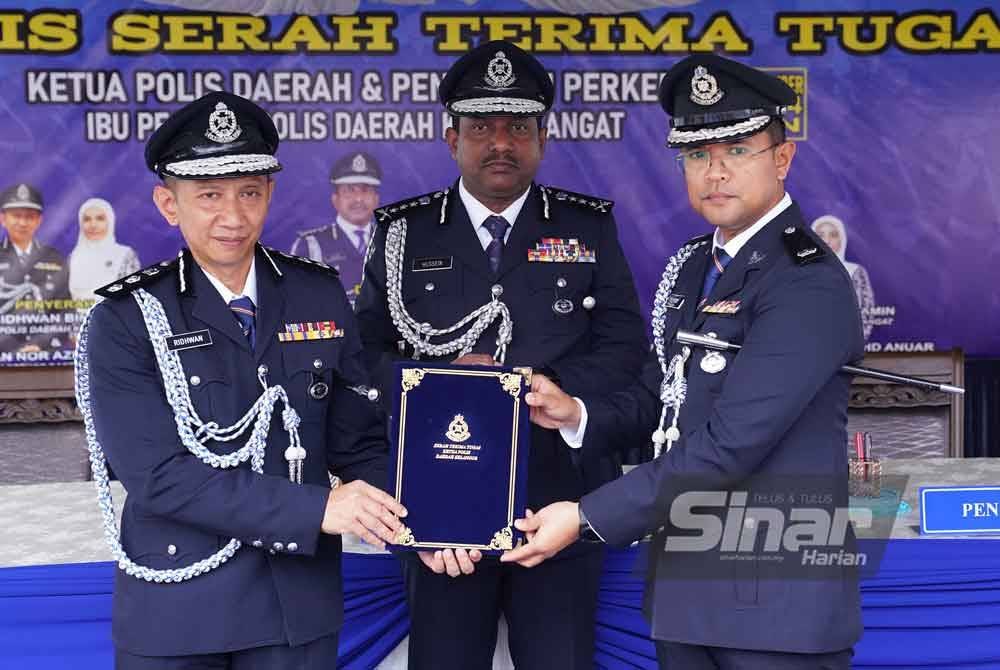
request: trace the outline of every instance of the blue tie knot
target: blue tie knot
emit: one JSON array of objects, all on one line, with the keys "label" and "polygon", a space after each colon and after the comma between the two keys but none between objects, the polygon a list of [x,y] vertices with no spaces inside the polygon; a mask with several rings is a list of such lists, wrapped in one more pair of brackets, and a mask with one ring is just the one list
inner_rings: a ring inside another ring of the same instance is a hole
[{"label": "blue tie knot", "polygon": [[255,316],[256,312],[254,302],[248,297],[244,296],[234,299],[229,302],[229,307],[237,320],[244,334],[247,338],[252,348],[254,343],[254,336]]},{"label": "blue tie knot", "polygon": [[506,232],[510,224],[504,217],[496,215],[488,216],[483,224],[490,233],[494,241],[498,241],[502,244]]},{"label": "blue tie knot", "polygon": [[719,278],[732,259],[721,247],[715,247],[712,252],[710,264],[704,280],[701,303],[706,301]]}]

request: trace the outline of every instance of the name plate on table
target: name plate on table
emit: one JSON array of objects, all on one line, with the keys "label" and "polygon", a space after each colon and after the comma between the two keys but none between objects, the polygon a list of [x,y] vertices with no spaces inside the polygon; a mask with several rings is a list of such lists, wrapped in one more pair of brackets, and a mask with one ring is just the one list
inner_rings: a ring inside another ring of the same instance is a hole
[{"label": "name plate on table", "polygon": [[421,550],[456,548],[478,549],[486,553],[499,553],[515,546],[521,536],[512,523],[524,514],[526,503],[527,471],[530,443],[529,409],[523,397],[530,390],[531,370],[497,367],[404,363],[396,364],[391,425],[389,492],[407,508],[406,527],[395,542],[398,549]]},{"label": "name plate on table", "polygon": [[1000,533],[1000,486],[980,486],[976,487],[921,487],[920,495],[921,534],[949,534]]}]

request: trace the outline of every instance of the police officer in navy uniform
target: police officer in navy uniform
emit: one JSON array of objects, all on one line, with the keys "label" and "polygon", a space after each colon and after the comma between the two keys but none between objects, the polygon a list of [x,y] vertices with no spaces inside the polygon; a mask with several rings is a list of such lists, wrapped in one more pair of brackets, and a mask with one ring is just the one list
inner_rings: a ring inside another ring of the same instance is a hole
[{"label": "police officer in navy uniform", "polygon": [[291,249],[291,253],[308,257],[335,267],[339,272],[350,302],[353,306],[360,289],[364,260],[374,229],[373,213],[379,202],[379,188],[382,176],[381,168],[374,157],[364,152],[353,152],[342,157],[332,167],[330,177],[334,190],[331,196],[331,201],[337,213],[336,220],[329,225],[300,232]]},{"label": "police officer in navy uniform", "polygon": [[[847,509],[846,413],[850,378],[837,370],[863,356],[863,339],[852,285],[841,263],[808,227],[784,186],[796,148],[786,141],[781,112],[795,101],[795,93],[777,78],[731,60],[709,55],[685,58],[661,80],[660,101],[672,119],[667,145],[676,149],[692,207],[716,229],[685,244],[667,265],[654,310],[654,350],[637,385],[622,393],[581,397],[581,404],[539,377],[527,399],[542,424],[557,426],[581,440],[583,453],[603,453],[623,442],[652,440],[660,456],[582,498],[581,503],[559,502],[516,524],[528,533],[529,542],[502,558],[531,567],[580,537],[621,546],[663,528],[653,539],[646,611],[662,668],[847,668],[861,629],[857,574],[851,567],[835,566],[814,573],[794,574],[795,563],[777,564],[761,538],[748,540],[749,560],[725,560],[739,554],[709,541],[705,550],[688,553],[676,550],[693,528],[674,521],[693,518],[678,503],[690,501],[689,492],[723,492],[720,504],[748,508],[737,528],[757,532],[762,525],[748,509],[761,498],[784,514],[795,505],[815,507],[824,519]],[[675,340],[679,328],[742,346],[736,353],[696,347]],[[776,495],[745,499],[761,483]],[[850,548],[855,540],[848,529],[840,548]],[[800,496],[795,491],[801,481],[810,482]]]},{"label": "police officer in navy uniform", "polygon": [[68,270],[64,257],[55,249],[38,241],[34,238],[43,217],[43,201],[41,193],[33,186],[22,183],[8,187],[0,196],[0,219],[6,232],[5,238],[0,248],[0,276],[8,287],[29,284],[36,289],[39,299],[68,298]]},{"label": "police officer in navy uniform", "polygon": [[[336,663],[338,633],[343,620],[339,534],[350,531],[378,546],[395,535],[402,508],[369,482],[383,483],[386,449],[383,425],[366,393],[359,333],[335,269],[265,248],[258,242],[275,183],[277,132],[266,112],[243,98],[218,91],[177,110],[151,137],[146,148],[146,165],[164,180],[154,188],[153,201],[169,225],[178,227],[187,246],[174,259],[152,266],[96,291],[105,298],[91,313],[84,361],[96,439],[128,493],[121,524],[121,550],[114,594],[113,634],[118,668],[332,668]],[[249,432],[226,432],[246,415],[261,425],[265,442],[260,458],[216,467],[214,455],[235,453],[256,438]],[[291,412],[279,400],[269,416],[258,411],[267,394],[279,394],[282,388]],[[242,543],[231,557],[222,555],[232,538]],[[205,453],[192,446],[192,436],[206,438]],[[349,483],[330,490],[330,473]],[[190,396],[190,409],[176,398]],[[168,365],[174,352],[181,367]]]},{"label": "police officer in navy uniform", "polygon": [[[39,190],[30,184],[20,183],[9,187],[0,194],[0,221],[7,234],[0,246],[0,313],[9,313],[19,299],[28,301],[58,299],[69,299],[68,266],[63,256],[55,249],[36,240],[35,235],[43,220],[43,198]],[[0,347],[3,351],[50,349],[60,349],[65,336],[26,333],[22,335],[8,335],[0,338]],[[52,314],[58,310],[48,310]]]},{"label": "police officer in navy uniform", "polygon": [[[508,42],[496,41],[482,45],[456,61],[442,82],[439,96],[453,120],[446,138],[462,177],[449,187],[376,210],[378,227],[356,310],[367,353],[380,384],[388,384],[393,361],[412,358],[493,365],[495,356],[510,364],[544,370],[570,394],[599,393],[621,388],[638,373],[647,345],[631,273],[619,244],[610,201],[532,182],[546,145],[542,118],[553,101],[553,86],[541,63]],[[510,650],[517,668],[592,668],[596,600],[604,553],[593,545],[566,550],[540,573],[482,558],[477,551],[452,550],[403,558],[412,623],[409,645],[409,668],[472,670],[491,667],[500,611],[508,621]],[[528,482],[529,507],[536,509],[555,500],[573,499],[621,473],[615,454],[588,455],[568,448],[555,430],[533,429]],[[414,334],[413,323],[445,330],[483,305],[491,305],[493,319],[478,338],[468,336],[471,325],[430,339],[430,346]],[[387,266],[401,270],[395,286],[388,285]],[[454,343],[450,353],[434,347]]]}]

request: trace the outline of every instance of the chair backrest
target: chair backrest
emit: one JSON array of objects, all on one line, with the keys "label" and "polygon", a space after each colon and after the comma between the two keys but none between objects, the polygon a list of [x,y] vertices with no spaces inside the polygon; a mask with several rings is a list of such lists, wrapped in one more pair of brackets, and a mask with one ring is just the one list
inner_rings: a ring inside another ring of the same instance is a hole
[{"label": "chair backrest", "polygon": [[[963,457],[964,407],[963,396],[928,390],[910,385],[894,384],[856,376],[852,383],[848,417],[848,449],[853,451],[853,436],[856,431],[871,432],[874,454],[881,458]],[[960,349],[947,351],[903,353],[895,352],[869,353],[861,365],[904,375],[924,378],[937,382],[963,386],[964,356]]]}]

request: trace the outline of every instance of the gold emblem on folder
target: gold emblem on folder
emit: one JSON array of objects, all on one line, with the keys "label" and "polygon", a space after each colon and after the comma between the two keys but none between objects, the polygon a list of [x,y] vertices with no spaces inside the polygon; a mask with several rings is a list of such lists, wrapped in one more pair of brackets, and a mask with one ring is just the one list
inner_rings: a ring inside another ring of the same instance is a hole
[{"label": "gold emblem on folder", "polygon": [[446,435],[448,439],[454,442],[464,442],[471,436],[468,425],[465,420],[463,415],[460,414],[455,416],[454,420],[450,423]]}]

